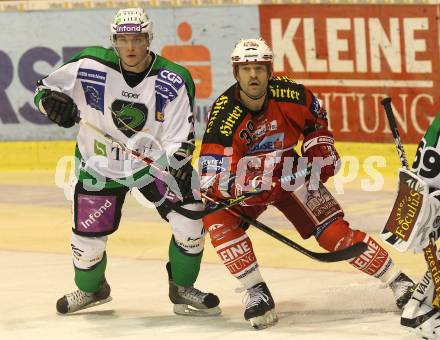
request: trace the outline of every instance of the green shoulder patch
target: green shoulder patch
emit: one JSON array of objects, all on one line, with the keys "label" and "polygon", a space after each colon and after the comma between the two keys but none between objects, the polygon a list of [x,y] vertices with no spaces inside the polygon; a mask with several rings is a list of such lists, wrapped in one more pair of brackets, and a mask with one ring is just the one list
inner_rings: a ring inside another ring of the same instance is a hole
[{"label": "green shoulder patch", "polygon": [[84,49],[77,53],[69,59],[66,63],[71,63],[85,58],[92,59],[118,71],[119,71],[119,57],[112,48],[106,48],[98,46],[94,46],[92,47],[88,47]]}]

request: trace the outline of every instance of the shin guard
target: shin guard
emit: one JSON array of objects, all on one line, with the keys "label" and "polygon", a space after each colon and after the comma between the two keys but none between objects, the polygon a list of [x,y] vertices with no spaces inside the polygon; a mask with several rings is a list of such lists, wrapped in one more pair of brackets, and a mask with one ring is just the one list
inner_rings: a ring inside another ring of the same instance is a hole
[{"label": "shin guard", "polygon": [[105,273],[107,261],[106,253],[104,253],[101,261],[92,267],[86,270],[74,267],[75,275],[75,282],[77,286],[81,291],[86,292],[93,293],[99,290],[105,280]]},{"label": "shin guard", "polygon": [[105,280],[105,273],[107,261],[105,250],[106,250],[107,237],[86,237],[71,233],[71,244],[75,274],[75,283],[79,289],[85,292],[96,292]]},{"label": "shin guard", "polygon": [[[261,275],[258,270],[258,264],[253,249],[251,240],[242,228],[237,227],[235,228],[227,228],[227,232],[223,233],[218,229],[211,233],[211,241],[216,251],[220,258],[232,275],[241,281],[244,287],[250,287],[262,281]],[[223,236],[217,238],[216,235],[220,234]]]},{"label": "shin guard", "polygon": [[191,254],[186,252],[180,247],[176,244],[174,237],[170,240],[169,249],[169,260],[171,265],[171,269],[173,280],[176,284],[186,287],[192,286],[195,282],[198,276],[200,269],[200,265],[202,258],[203,251],[197,254]]}]

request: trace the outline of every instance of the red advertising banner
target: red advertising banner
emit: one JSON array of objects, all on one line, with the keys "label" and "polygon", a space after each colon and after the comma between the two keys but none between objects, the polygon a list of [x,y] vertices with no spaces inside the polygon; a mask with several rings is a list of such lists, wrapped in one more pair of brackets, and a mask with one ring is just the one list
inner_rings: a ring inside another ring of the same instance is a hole
[{"label": "red advertising banner", "polygon": [[417,143],[440,108],[439,95],[440,76],[439,25],[437,17],[438,5],[308,5],[265,5],[259,7],[261,34],[273,48],[275,56],[274,63],[274,73],[287,75],[310,88],[323,102],[329,114],[330,127],[338,140],[353,141],[390,142],[390,133],[385,114],[380,102],[384,97],[391,97],[402,140],[407,143]]}]

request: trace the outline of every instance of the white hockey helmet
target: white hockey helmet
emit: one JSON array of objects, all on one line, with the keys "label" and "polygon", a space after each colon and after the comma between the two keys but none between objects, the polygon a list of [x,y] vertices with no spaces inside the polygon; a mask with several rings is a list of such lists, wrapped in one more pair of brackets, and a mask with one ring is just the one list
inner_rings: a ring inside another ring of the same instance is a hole
[{"label": "white hockey helmet", "polygon": [[150,18],[142,8],[126,8],[118,11],[112,22],[111,27],[111,32],[112,42],[114,42],[116,34],[134,34],[143,33],[147,34],[149,43],[150,45],[153,38],[153,24]]},{"label": "white hockey helmet", "polygon": [[241,39],[236,45],[231,55],[231,62],[233,66],[241,64],[254,63],[260,63],[272,65],[273,61],[273,53],[271,49],[268,45],[265,40],[261,38],[255,39]]}]

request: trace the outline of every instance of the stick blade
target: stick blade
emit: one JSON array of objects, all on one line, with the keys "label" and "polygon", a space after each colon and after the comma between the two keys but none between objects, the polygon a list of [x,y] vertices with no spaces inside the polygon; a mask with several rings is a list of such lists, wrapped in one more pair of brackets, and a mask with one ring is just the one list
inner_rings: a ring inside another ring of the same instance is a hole
[{"label": "stick blade", "polygon": [[363,242],[358,242],[347,248],[340,250],[332,252],[326,253],[315,253],[314,256],[316,259],[322,262],[336,262],[340,261],[349,260],[365,252],[368,248],[367,244]]}]

